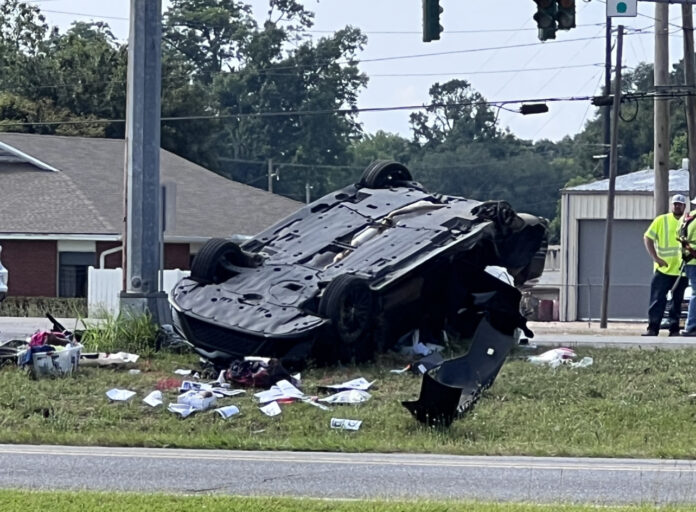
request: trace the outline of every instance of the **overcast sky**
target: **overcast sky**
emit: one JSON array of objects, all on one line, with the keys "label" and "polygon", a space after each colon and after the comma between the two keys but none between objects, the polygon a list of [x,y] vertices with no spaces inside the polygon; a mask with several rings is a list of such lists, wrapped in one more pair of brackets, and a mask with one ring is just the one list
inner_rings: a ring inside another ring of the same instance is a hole
[{"label": "overcast sky", "polygon": [[[440,0],[444,10],[441,19],[445,30],[440,41],[424,44],[421,39],[421,0],[304,0],[305,6],[316,13],[312,37],[320,37],[347,25],[359,27],[368,37],[368,43],[362,55],[361,69],[370,76],[370,82],[360,97],[359,107],[388,107],[425,104],[429,101],[428,88],[435,82],[445,82],[454,78],[465,79],[490,102],[599,95],[604,79],[603,69],[605,46],[605,2],[601,0],[577,1],[576,29],[559,31],[555,41],[539,42],[533,15],[537,8],[533,0]],[[547,138],[553,140],[577,133],[595,113],[588,101],[549,102],[548,114],[526,116],[502,110],[499,116],[500,125],[508,128],[519,138],[537,140]],[[72,21],[102,20],[108,22],[117,37],[127,40],[130,0],[33,0],[41,7],[49,23],[67,29]],[[653,62],[655,3],[640,1],[638,18],[614,18],[614,28],[621,22],[628,32],[624,39],[624,65],[630,69],[640,62]],[[363,113],[360,118],[368,132],[383,130],[410,136],[407,111],[375,113]],[[670,8],[670,62],[674,63],[682,58],[681,6],[673,4]],[[250,0],[260,23],[265,17],[268,0]]]}]

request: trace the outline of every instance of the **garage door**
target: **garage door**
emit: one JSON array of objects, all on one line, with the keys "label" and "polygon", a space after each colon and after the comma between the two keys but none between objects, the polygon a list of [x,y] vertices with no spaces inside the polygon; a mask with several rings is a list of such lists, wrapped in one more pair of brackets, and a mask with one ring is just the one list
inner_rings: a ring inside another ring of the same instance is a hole
[{"label": "garage door", "polygon": [[[649,221],[620,220],[614,221],[608,311],[608,319],[634,320],[647,318],[647,310],[649,303],[649,290],[652,273],[652,262],[645,249],[643,242],[643,234],[649,225]],[[599,318],[601,307],[604,253],[605,220],[581,220],[579,224],[578,285],[577,297],[578,301],[578,318],[585,320]]]}]

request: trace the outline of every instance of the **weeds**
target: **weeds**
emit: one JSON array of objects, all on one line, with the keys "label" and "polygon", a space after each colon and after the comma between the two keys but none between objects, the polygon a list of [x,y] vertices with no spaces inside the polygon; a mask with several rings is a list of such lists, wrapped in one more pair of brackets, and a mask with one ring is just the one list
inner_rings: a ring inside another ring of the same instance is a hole
[{"label": "weeds", "polygon": [[143,315],[136,315],[129,312],[122,312],[118,316],[108,315],[96,326],[87,326],[81,339],[86,351],[107,352],[115,352],[124,351],[138,354],[144,357],[149,357],[153,355],[156,349],[157,326],[149,314]]}]

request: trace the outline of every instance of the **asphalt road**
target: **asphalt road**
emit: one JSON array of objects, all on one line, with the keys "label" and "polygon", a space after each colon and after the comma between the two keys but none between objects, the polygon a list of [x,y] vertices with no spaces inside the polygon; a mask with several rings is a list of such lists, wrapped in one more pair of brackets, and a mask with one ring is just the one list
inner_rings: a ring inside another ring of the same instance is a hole
[{"label": "asphalt road", "polygon": [[473,457],[438,455],[312,453],[302,452],[248,452],[236,451],[0,445],[0,487],[42,490],[66,489],[75,490],[128,491],[308,497],[351,499],[361,498],[404,499],[425,498],[547,503],[642,504],[696,503],[696,466],[692,461],[499,457]]}]

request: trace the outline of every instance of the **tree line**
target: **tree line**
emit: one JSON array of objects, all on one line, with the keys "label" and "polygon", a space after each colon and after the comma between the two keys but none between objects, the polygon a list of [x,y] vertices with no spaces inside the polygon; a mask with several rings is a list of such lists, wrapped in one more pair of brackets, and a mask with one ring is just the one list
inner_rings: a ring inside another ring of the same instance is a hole
[{"label": "tree line", "polygon": [[[374,159],[394,159],[407,164],[418,181],[435,191],[482,200],[503,198],[517,209],[552,219],[553,237],[557,240],[560,188],[602,177],[603,163],[592,156],[603,153],[602,113],[598,109],[580,133],[555,142],[522,140],[498,125],[496,111],[469,81],[457,79],[431,85],[429,107],[410,115],[410,138],[386,132],[366,133],[356,112],[358,95],[370,78],[359,70],[360,53],[368,41],[359,28],[348,26],[318,40],[309,37],[314,15],[297,0],[269,0],[266,19],[259,23],[252,15],[251,6],[241,0],[172,0],[163,17],[162,60],[162,147],[225,176],[264,189],[267,183],[267,160],[274,161],[274,192],[303,201],[308,184],[313,198],[357,180],[365,166]],[[65,32],[49,27],[38,6],[17,0],[5,0],[0,6],[0,130],[31,133],[118,138],[125,136],[127,46],[117,40],[105,22],[76,22]],[[621,109],[619,174],[652,166],[653,128],[652,99],[625,102]],[[684,101],[671,100],[672,166],[679,166],[682,157],[688,157]],[[653,65],[642,64],[624,75],[624,93],[653,90]],[[673,84],[683,84],[683,62],[675,64],[670,77]]]}]

